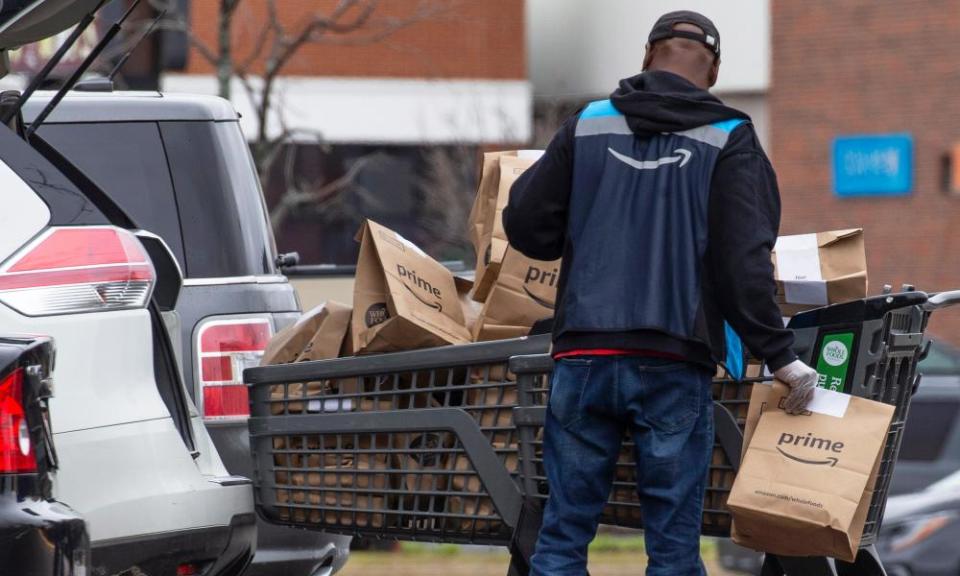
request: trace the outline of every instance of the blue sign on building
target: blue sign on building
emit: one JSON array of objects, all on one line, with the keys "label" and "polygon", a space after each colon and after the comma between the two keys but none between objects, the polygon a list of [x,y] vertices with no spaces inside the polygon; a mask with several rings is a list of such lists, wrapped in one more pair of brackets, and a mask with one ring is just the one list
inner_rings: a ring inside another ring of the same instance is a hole
[{"label": "blue sign on building", "polygon": [[897,196],[910,194],[913,182],[913,140],[911,134],[887,134],[879,135],[837,137],[833,143],[833,181],[835,194],[842,197],[873,196]]}]

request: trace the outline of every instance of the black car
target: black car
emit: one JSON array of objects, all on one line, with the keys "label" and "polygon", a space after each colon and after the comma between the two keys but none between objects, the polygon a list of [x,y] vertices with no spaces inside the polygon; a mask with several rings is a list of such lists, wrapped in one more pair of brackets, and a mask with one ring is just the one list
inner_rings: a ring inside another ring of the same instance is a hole
[{"label": "black car", "polygon": [[[235,110],[229,102],[216,97],[164,94],[153,92],[70,92],[40,129],[38,133],[107,193],[140,227],[158,234],[172,250],[185,278],[174,313],[165,315],[182,368],[184,381],[230,474],[252,478],[247,427],[248,401],[242,378],[243,368],[258,365],[269,337],[301,316],[296,293],[278,267],[278,257],[257,174]],[[305,576],[332,574],[347,560],[350,538],[307,532],[258,522],[257,552],[247,574]],[[38,91],[24,109],[24,121],[30,124],[52,95]]]},{"label": "black car", "polygon": [[56,460],[46,403],[52,394],[53,345],[50,339],[42,337],[9,337],[0,337],[0,573],[21,576],[86,576],[89,560],[89,543],[84,520],[66,506],[53,500],[51,489]]}]

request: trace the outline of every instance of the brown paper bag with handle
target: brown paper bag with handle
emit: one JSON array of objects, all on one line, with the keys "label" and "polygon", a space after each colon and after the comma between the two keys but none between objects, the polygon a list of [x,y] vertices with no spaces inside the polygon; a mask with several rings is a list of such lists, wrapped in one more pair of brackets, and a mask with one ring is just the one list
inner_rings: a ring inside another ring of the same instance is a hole
[{"label": "brown paper bag with handle", "polygon": [[493,284],[478,318],[473,327],[473,340],[482,341],[526,336],[535,322],[553,316],[561,260],[547,262],[531,259],[512,248],[508,248],[504,255],[499,273]]},{"label": "brown paper bag with handle", "polygon": [[[755,426],[727,503],[734,517],[733,541],[743,546],[785,556],[827,556],[850,562],[855,559],[872,495],[876,472],[894,410],[893,406],[818,388],[809,411],[792,417],[781,408],[789,388],[776,382],[768,394]],[[763,393],[761,389],[753,396],[759,399]]]},{"label": "brown paper bag with handle", "polygon": [[354,307],[351,325],[354,352],[358,354],[413,349],[452,344],[468,343],[470,339],[452,273],[413,244],[392,230],[368,220],[359,234],[361,245],[354,290]]},{"label": "brown paper bag with handle", "polygon": [[500,271],[502,262],[509,244],[502,221],[502,214],[508,203],[511,186],[522,173],[536,162],[543,152],[534,150],[522,150],[494,153],[485,155],[483,173],[474,206],[475,210],[471,212],[471,236],[476,250],[477,262],[475,277],[476,284],[473,297],[480,302],[484,303]]},{"label": "brown paper bag with handle", "polygon": [[472,298],[474,285],[473,281],[459,276],[455,276],[455,284],[457,288],[458,296],[464,316],[466,329],[473,334],[474,327],[480,315],[483,305]]},{"label": "brown paper bag with handle", "polygon": [[483,154],[481,174],[477,192],[468,220],[469,224],[469,236],[476,253],[475,279],[483,278],[485,273],[486,265],[489,260],[490,238],[493,226],[493,216],[495,212],[498,193],[500,168],[499,159],[504,152],[489,152]]},{"label": "brown paper bag with handle", "polygon": [[752,386],[750,399],[744,424],[743,441],[741,451],[741,463],[746,455],[746,451],[762,412],[766,407],[767,402],[773,390],[772,384],[766,383],[757,383]]},{"label": "brown paper bag with handle", "polygon": [[[336,358],[340,351],[350,322],[352,307],[333,301],[319,305],[306,313],[294,324],[282,330],[272,337],[261,360],[261,365],[268,365]],[[287,409],[289,413],[304,412],[304,403],[291,400],[317,396],[330,387],[330,383],[316,382],[304,383],[293,383],[286,385]],[[284,385],[271,386],[271,400],[283,400],[285,396]],[[284,406],[279,402],[275,402],[270,405],[272,414],[283,414]]]}]

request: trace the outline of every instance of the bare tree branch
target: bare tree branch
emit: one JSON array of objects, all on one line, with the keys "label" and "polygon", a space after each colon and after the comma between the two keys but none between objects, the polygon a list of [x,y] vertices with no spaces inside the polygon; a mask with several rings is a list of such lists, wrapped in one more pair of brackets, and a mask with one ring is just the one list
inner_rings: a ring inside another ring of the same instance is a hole
[{"label": "bare tree branch", "polygon": [[245,59],[236,66],[236,70],[246,72],[259,59],[263,56],[263,52],[273,30],[269,27],[262,27],[258,33],[252,49]]},{"label": "bare tree branch", "polygon": [[[312,204],[321,203],[352,185],[360,172],[367,167],[378,160],[379,155],[375,154],[358,158],[343,175],[312,190],[302,190],[295,187],[288,188],[271,212],[271,222],[275,230],[280,227],[290,212],[305,204]],[[288,165],[285,171],[289,171],[289,177],[293,180],[292,176],[295,164],[288,160]],[[289,154],[293,158],[296,154]]]},{"label": "bare tree branch", "polygon": [[[386,3],[379,0],[340,0],[328,11],[316,10],[308,13],[296,24],[285,23],[281,17],[278,0],[261,0],[267,12],[264,20],[257,22],[252,43],[241,53],[233,44],[233,29],[244,13],[241,6],[250,5],[244,0],[218,0],[216,48],[208,46],[190,31],[186,15],[178,13],[170,0],[150,0],[157,7],[162,5],[168,9],[168,18],[160,25],[165,29],[186,32],[194,51],[216,70],[220,96],[231,98],[231,84],[236,79],[253,108],[257,126],[252,148],[257,168],[265,189],[272,174],[281,179],[284,190],[271,215],[271,222],[276,230],[296,210],[336,204],[339,211],[355,211],[354,205],[344,198],[348,190],[354,200],[372,204],[382,202],[375,195],[357,185],[355,181],[360,172],[380,159],[381,154],[357,159],[343,175],[329,182],[317,183],[297,181],[297,151],[290,143],[292,139],[307,136],[314,142],[323,143],[322,135],[289,129],[283,112],[282,95],[277,93],[278,82],[285,68],[306,45],[315,44],[355,46],[381,42],[404,29],[454,11],[464,0],[419,0],[409,12],[403,15],[378,17]],[[280,125],[279,134],[273,134],[271,124],[275,119]],[[277,174],[277,161],[285,162]],[[458,204],[455,213],[463,212]],[[456,236],[450,233],[451,243]]]}]

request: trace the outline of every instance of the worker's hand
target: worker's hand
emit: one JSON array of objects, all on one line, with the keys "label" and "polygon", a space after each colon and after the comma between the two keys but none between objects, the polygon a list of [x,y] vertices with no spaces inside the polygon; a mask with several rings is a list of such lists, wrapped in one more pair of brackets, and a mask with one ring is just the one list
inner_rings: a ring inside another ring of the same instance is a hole
[{"label": "worker's hand", "polygon": [[790,392],[785,401],[784,408],[788,414],[797,414],[802,413],[813,397],[814,391],[817,385],[818,375],[816,371],[799,360],[796,360],[777,370],[774,374],[776,378],[790,387]]}]

